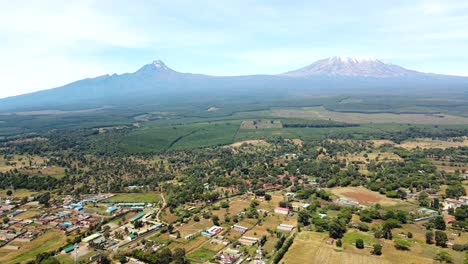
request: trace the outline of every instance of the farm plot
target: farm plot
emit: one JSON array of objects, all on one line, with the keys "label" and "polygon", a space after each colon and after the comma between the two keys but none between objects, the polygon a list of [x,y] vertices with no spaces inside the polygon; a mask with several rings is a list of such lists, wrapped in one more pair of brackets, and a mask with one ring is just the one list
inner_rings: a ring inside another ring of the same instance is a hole
[{"label": "farm plot", "polygon": [[436,124],[440,125],[449,124],[468,124],[468,118],[458,116],[443,114],[428,114],[424,113],[412,114],[377,113],[367,114],[369,113],[349,113],[328,111],[322,107],[304,107],[306,108],[288,109],[273,109],[264,113],[269,114],[273,117],[286,118],[320,119],[359,124],[374,123],[396,123],[427,124]]},{"label": "farm plot", "polygon": [[332,188],[328,190],[338,196],[346,198],[357,201],[361,204],[365,204],[369,205],[377,203],[387,206],[395,205],[398,203],[397,200],[392,199],[373,191],[367,189],[363,187],[339,187],[335,188]]}]

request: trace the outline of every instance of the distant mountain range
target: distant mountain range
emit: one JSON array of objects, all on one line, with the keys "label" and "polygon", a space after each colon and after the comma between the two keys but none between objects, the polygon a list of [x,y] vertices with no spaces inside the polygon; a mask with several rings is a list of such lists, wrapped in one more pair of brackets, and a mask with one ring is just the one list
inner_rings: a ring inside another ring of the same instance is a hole
[{"label": "distant mountain range", "polygon": [[429,96],[433,95],[456,96],[468,96],[468,77],[452,76],[424,73],[385,63],[380,60],[371,58],[345,57],[332,57],[317,61],[310,65],[300,69],[276,75],[216,76],[178,72],[165,65],[162,61],[157,60],[144,66],[137,71],[133,73],[107,75],[81,80],[56,88],[23,95],[0,99],[0,111],[10,111],[24,109],[34,110],[42,109],[78,108],[123,105],[131,106],[137,104],[168,104],[187,103],[205,101],[232,101],[240,98],[255,101],[266,99],[285,98],[291,96],[308,96],[366,94],[387,95],[416,95]]}]

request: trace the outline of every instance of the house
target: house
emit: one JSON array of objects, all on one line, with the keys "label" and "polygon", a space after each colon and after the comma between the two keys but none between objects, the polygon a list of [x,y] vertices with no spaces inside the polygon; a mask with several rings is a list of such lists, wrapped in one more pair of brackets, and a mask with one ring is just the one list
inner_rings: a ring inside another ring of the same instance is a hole
[{"label": "house", "polygon": [[118,208],[114,206],[107,208],[106,212],[108,213],[112,213],[116,211]]},{"label": "house", "polygon": [[289,208],[277,207],[276,207],[274,211],[274,212],[279,214],[288,215],[289,213]]},{"label": "house", "polygon": [[310,204],[297,202],[293,202],[292,205],[292,209],[295,211],[299,211],[303,209],[308,209],[306,208],[310,207]]},{"label": "house", "polygon": [[251,246],[257,243],[258,243],[259,239],[258,238],[243,236],[237,241],[243,245]]},{"label": "house", "polygon": [[318,216],[323,219],[324,218],[328,215],[321,213],[319,213]]},{"label": "house", "polygon": [[334,239],[332,238],[328,238],[326,241],[327,244],[333,245],[334,241]]},{"label": "house", "polygon": [[468,205],[468,196],[461,196],[459,199],[459,201],[463,202],[463,204]]},{"label": "house", "polygon": [[448,224],[449,224],[455,221],[456,221],[456,220],[455,216],[448,215],[444,217],[444,219],[447,225]]},{"label": "house", "polygon": [[235,225],[232,226],[232,229],[240,233],[244,233],[248,231],[249,229],[249,228],[235,224]]},{"label": "house", "polygon": [[445,210],[449,210],[447,209],[452,208],[454,209],[460,207],[463,203],[462,201],[450,198],[449,198],[445,199],[444,211]]},{"label": "house", "polygon": [[277,229],[285,231],[289,231],[289,232],[293,230],[295,227],[292,225],[283,224],[279,224],[277,228]]},{"label": "house", "polygon": [[239,258],[241,255],[240,251],[228,248],[218,253],[215,257],[218,262],[222,264],[232,264],[236,262]]}]

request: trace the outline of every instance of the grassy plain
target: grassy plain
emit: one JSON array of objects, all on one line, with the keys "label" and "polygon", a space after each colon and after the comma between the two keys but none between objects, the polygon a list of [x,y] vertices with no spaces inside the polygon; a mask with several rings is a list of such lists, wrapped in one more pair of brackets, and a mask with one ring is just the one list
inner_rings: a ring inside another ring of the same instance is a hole
[{"label": "grassy plain", "polygon": [[60,231],[54,230],[50,230],[45,233],[36,239],[29,243],[25,243],[19,250],[15,251],[0,249],[0,263],[21,263],[35,258],[38,253],[46,252],[54,250],[62,246],[66,245],[66,236]]},{"label": "grassy plain", "polygon": [[159,193],[155,192],[143,192],[141,193],[119,193],[105,200],[102,201],[105,202],[142,202],[155,203],[161,200],[161,197]]}]

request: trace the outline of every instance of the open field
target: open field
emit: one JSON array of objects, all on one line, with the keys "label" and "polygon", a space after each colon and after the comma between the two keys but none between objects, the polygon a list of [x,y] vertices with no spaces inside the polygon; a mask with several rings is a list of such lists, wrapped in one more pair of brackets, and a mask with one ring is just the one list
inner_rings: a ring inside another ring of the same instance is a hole
[{"label": "open field", "polygon": [[235,147],[240,147],[245,144],[248,145],[267,145],[268,143],[264,140],[245,140],[243,141],[239,141],[231,144],[228,146]]},{"label": "open field", "polygon": [[141,193],[119,193],[105,200],[102,201],[105,202],[140,202],[155,203],[161,200],[161,197],[159,193],[155,192],[143,192]]},{"label": "open field", "polygon": [[446,124],[468,124],[468,118],[458,116],[443,114],[405,114],[383,113],[350,113],[329,111],[321,107],[306,107],[299,109],[273,109],[269,112],[272,117],[289,118],[320,119],[351,123],[401,123],[424,124],[437,124],[441,125]]},{"label": "open field", "polygon": [[241,125],[240,126],[241,129],[256,129],[275,128],[282,128],[282,123],[278,120],[266,120],[261,119],[257,120],[248,120],[242,121]]},{"label": "open field", "polygon": [[452,147],[467,147],[468,145],[468,138],[465,137],[462,141],[455,141],[437,140],[429,139],[425,138],[421,139],[405,141],[395,146],[400,147],[407,149],[414,149],[418,148],[422,149],[437,148],[444,149]]},{"label": "open field", "polygon": [[303,263],[315,263],[332,264],[336,263],[377,264],[383,263],[387,264],[394,263],[412,263],[416,264],[423,263],[432,263],[432,258],[424,257],[419,255],[418,252],[409,251],[405,252],[399,251],[395,249],[392,242],[385,242],[383,245],[383,256],[374,256],[370,254],[370,249],[366,248],[361,250],[351,247],[344,249],[329,245],[325,242],[328,237],[326,233],[306,232],[305,231],[298,234],[293,244],[285,255],[282,261],[286,264]]},{"label": "open field", "polygon": [[12,251],[8,250],[0,249],[0,263],[18,263],[25,262],[28,260],[34,259],[37,254],[39,253],[51,251],[66,245],[66,238],[62,231],[51,230],[29,243],[22,245],[20,249],[16,251]]},{"label": "open field", "polygon": [[371,205],[376,203],[380,203],[381,205],[388,206],[395,205],[398,203],[397,200],[389,198],[376,192],[374,192],[363,187],[359,186],[360,187],[339,187],[327,189],[338,196],[346,198],[357,201],[362,204]]},{"label": "open field", "polygon": [[16,189],[18,190],[13,190],[13,194],[11,196],[7,196],[6,193],[9,190],[0,190],[0,197],[3,199],[5,199],[9,197],[12,198],[19,198],[28,197],[33,195],[37,193],[37,192],[32,191],[24,189]]}]

